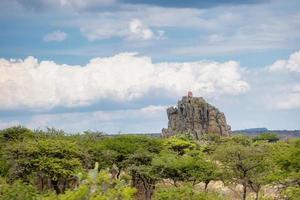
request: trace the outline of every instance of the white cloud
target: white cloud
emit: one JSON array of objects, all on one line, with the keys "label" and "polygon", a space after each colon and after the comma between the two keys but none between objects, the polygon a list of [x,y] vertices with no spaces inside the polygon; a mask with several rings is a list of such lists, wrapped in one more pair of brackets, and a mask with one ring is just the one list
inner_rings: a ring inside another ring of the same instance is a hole
[{"label": "white cloud", "polygon": [[[298,67],[299,67],[299,51],[290,54],[289,59],[283,60],[279,60],[275,61],[272,65],[260,68],[261,69],[248,69],[246,74],[244,76],[246,80],[251,86],[251,91],[246,95],[252,95],[247,98],[253,99],[251,100],[256,103],[251,107],[262,107],[262,109],[266,109],[269,111],[274,110],[272,111],[278,110],[276,111],[295,110],[300,109],[300,75]],[[267,110],[263,110],[260,112],[264,112]]]},{"label": "white cloud", "polygon": [[45,35],[43,39],[43,41],[48,42],[53,42],[51,41],[59,42],[64,41],[67,37],[68,36],[67,33],[63,32],[59,30],[58,30],[56,31],[55,31]]},{"label": "white cloud", "polygon": [[[139,19],[146,28],[145,34],[137,34],[142,41],[146,38],[157,38],[152,36],[151,32],[158,36],[159,30],[165,30],[168,36],[168,41],[164,43],[158,42],[147,43],[150,48],[146,50],[153,52],[155,48],[163,49],[159,54],[161,56],[189,56],[226,55],[236,53],[245,53],[286,48],[291,49],[297,48],[300,37],[300,21],[299,4],[298,0],[283,1],[273,0],[269,2],[254,4],[244,4],[225,6],[219,6],[199,9],[200,8],[183,8],[161,7],[152,5],[138,4],[128,4],[112,0],[60,0],[28,1],[15,0],[25,7],[38,10],[42,7],[47,8],[55,8],[58,13],[59,20],[52,21],[51,24],[61,29],[67,27],[78,28],[87,39],[92,41],[116,37],[127,38],[132,34],[128,26],[129,22],[133,19]],[[129,50],[133,49],[128,47],[133,41],[119,42],[121,48]]]},{"label": "white cloud", "polygon": [[219,25],[212,20],[203,19],[202,12],[198,9],[189,9],[167,8],[148,6],[143,5],[133,6],[126,5],[128,6],[121,6],[119,10],[109,11],[105,12],[84,14],[80,15],[80,18],[72,18],[69,20],[63,20],[60,24],[63,26],[79,27],[83,35],[90,40],[98,40],[116,37],[141,39],[144,40],[150,38],[155,39],[159,39],[164,36],[165,31],[163,29],[166,27],[191,28],[216,29]]},{"label": "white cloud", "polygon": [[277,108],[286,110],[289,109],[300,109],[300,83],[284,89],[286,90],[284,91],[282,91],[282,95],[281,95],[277,98],[275,102]]},{"label": "white cloud", "polygon": [[[88,40],[92,41],[111,38],[114,37],[125,37],[127,36],[129,31],[128,30],[127,23],[124,21],[119,21],[115,19],[113,13],[109,14],[104,15],[106,16],[95,16],[94,19],[88,19],[90,18],[85,19],[81,19],[76,22],[76,26],[79,26],[81,32]],[[71,22],[67,22],[67,24],[71,24]],[[96,18],[98,19],[96,21],[95,18]]]},{"label": "white cloud", "polygon": [[[18,8],[19,7],[25,8],[29,10],[33,10],[36,12],[54,12],[52,11],[58,12],[56,11],[65,12],[75,12],[89,10],[104,8],[111,6],[113,6],[116,2],[116,0],[30,0],[28,1],[24,0],[4,0],[4,4],[7,1],[12,5],[17,4]],[[0,2],[2,3],[3,0]]]},{"label": "white cloud", "polygon": [[154,38],[154,34],[152,30],[150,29],[139,20],[138,19],[134,19],[130,21],[129,25],[129,29],[131,34],[130,38],[146,40],[152,39]]},{"label": "white cloud", "polygon": [[194,91],[195,95],[199,95],[208,97],[222,95],[236,95],[245,92],[249,89],[248,83],[243,80],[241,76],[242,71],[238,63],[233,61],[221,63],[210,61],[206,61],[179,63],[153,63],[149,57],[136,55],[131,53],[122,53],[112,57],[98,58],[92,59],[86,66],[76,66],[60,65],[50,61],[44,61],[38,62],[34,57],[29,57],[24,60],[12,60],[0,59],[0,107],[2,110],[15,109],[22,107],[26,107],[38,109],[46,109],[58,106],[72,107],[90,105],[100,100],[104,100],[129,101],[135,99],[140,99],[149,94],[150,91],[155,89],[165,91],[164,96],[171,96],[176,95],[180,96],[190,90]]},{"label": "white cloud", "polygon": [[164,34],[164,30],[159,30],[155,31],[151,29],[143,22],[139,19],[119,19],[114,14],[110,13],[106,13],[105,15],[99,14],[97,21],[93,20],[86,22],[87,19],[81,20],[79,22],[80,29],[83,34],[87,39],[92,41],[97,40],[106,39],[114,37],[118,37],[133,40],[144,40],[159,39],[163,38]]},{"label": "white cloud", "polygon": [[293,72],[300,73],[300,51],[299,51],[290,55],[289,59],[287,60],[278,60],[272,65],[269,68],[270,71],[282,71]]},{"label": "white cloud", "polygon": [[[98,39],[114,37],[127,37],[130,32],[126,31],[128,23],[132,19],[137,19],[144,25],[151,28],[145,28],[147,34],[142,34],[143,31],[139,31],[139,38],[151,37],[153,30],[161,29],[170,31],[170,33],[175,31],[179,33],[186,32],[190,33],[191,38],[187,38],[183,35],[184,40],[172,40],[172,44],[167,43],[169,47],[168,52],[173,55],[211,55],[238,52],[245,52],[270,49],[276,49],[293,46],[293,40],[298,40],[300,32],[300,15],[298,9],[292,9],[288,12],[283,10],[282,7],[287,7],[286,2],[278,1],[273,1],[268,4],[258,4],[237,6],[217,7],[203,9],[183,8],[171,8],[140,5],[132,6],[120,6],[120,10],[109,11],[101,13],[85,15],[80,15],[80,21],[72,19],[65,23],[71,26],[80,27],[84,36],[88,38]],[[296,1],[293,1],[287,6],[294,7],[298,6]]]},{"label": "white cloud", "polygon": [[[82,112],[84,113],[77,112],[69,113],[47,114],[41,114],[32,116],[29,121],[24,123],[25,126],[35,129],[43,129],[46,127],[53,127],[67,131],[75,132],[76,131],[81,131],[89,129],[103,131],[109,133],[116,133],[120,131],[134,133],[143,131],[147,130],[149,132],[160,132],[161,128],[164,127],[167,122],[166,109],[169,106],[164,106],[160,105],[158,106],[151,105],[138,109],[130,109],[110,111],[102,111]],[[129,123],[133,121],[136,123]],[[0,126],[1,128],[1,121]]]},{"label": "white cloud", "polygon": [[117,0],[58,0],[59,2],[59,6],[64,7],[70,7],[74,9],[79,9],[77,10],[88,8],[100,6],[106,6],[111,5],[117,2],[115,1]]}]

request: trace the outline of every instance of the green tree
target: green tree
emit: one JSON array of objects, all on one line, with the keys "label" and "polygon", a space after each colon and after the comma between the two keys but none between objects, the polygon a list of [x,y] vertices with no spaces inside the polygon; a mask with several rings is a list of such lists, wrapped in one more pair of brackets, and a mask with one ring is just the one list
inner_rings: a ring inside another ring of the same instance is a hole
[{"label": "green tree", "polygon": [[178,182],[190,182],[194,184],[194,185],[200,182],[205,182],[205,191],[209,183],[213,180],[217,180],[219,176],[219,173],[217,169],[217,165],[215,164],[202,154],[198,151],[192,151],[187,154],[181,156],[173,152],[164,151],[159,156],[154,159],[152,164],[161,178],[170,179],[174,182],[173,183],[176,187]]},{"label": "green tree", "polygon": [[182,155],[188,152],[197,148],[197,144],[193,141],[185,137],[177,136],[173,136],[175,137],[172,137],[165,139],[163,143],[164,147],[165,148],[173,151],[179,154],[180,155]]},{"label": "green tree", "polygon": [[282,191],[284,195],[289,197],[292,199],[298,199],[293,196],[299,197],[299,190],[294,188],[299,188],[300,184],[300,139],[291,139],[286,142],[282,141],[277,143],[272,146],[272,159],[274,162],[274,166],[278,167],[274,172],[273,178],[278,185],[279,183],[282,187],[283,191]]},{"label": "green tree", "polygon": [[[14,142],[5,147],[6,157],[9,162],[10,166],[9,172],[9,176],[10,180],[21,179],[24,181],[29,181],[31,177],[36,177],[41,184],[41,189],[45,189],[43,183],[50,179],[52,185],[56,192],[60,193],[64,191],[67,179],[74,175],[82,168],[81,159],[82,157],[81,152],[76,144],[76,143],[67,140],[59,139],[44,139],[44,138],[37,141],[33,140],[28,140],[21,142]],[[59,182],[63,182],[64,187],[61,190],[59,187]]]},{"label": "green tree", "polygon": [[110,173],[106,170],[102,170],[98,173],[98,164],[96,164],[94,169],[90,171],[89,175],[88,175],[87,179],[83,180],[79,188],[73,190],[69,190],[62,194],[56,195],[52,194],[45,196],[40,199],[44,200],[101,200],[120,200],[118,199],[127,200],[133,200],[136,189],[129,186],[126,180],[122,179],[113,179]]},{"label": "green tree", "polygon": [[107,138],[104,139],[100,142],[102,147],[102,158],[107,161],[105,165],[110,168],[114,178],[119,178],[122,171],[131,175],[132,179],[132,186],[138,189],[137,194],[139,196],[143,196],[144,199],[150,199],[153,193],[155,186],[156,178],[151,165],[153,157],[161,151],[162,147],[161,140],[156,138],[152,138],[147,136],[127,135],[123,136],[119,136]]},{"label": "green tree", "polygon": [[11,141],[22,140],[26,138],[32,138],[34,135],[33,131],[22,126],[14,126],[0,131],[1,140],[6,141]]},{"label": "green tree", "polygon": [[243,187],[242,199],[245,200],[247,195],[247,189],[249,188],[253,189],[256,193],[256,199],[258,199],[260,189],[262,185],[266,183],[267,179],[265,181],[264,179],[270,171],[271,166],[269,160],[269,154],[267,149],[264,145],[258,146],[248,145],[248,143],[231,143],[231,142],[224,145],[221,145],[215,153],[215,159],[220,162],[220,166],[223,172],[223,181],[226,183],[230,183],[241,184]]},{"label": "green tree", "polygon": [[129,167],[128,159],[137,152],[145,151],[152,153],[156,153],[160,152],[161,148],[162,148],[160,139],[152,138],[146,136],[128,135],[118,136],[106,138],[101,141],[102,154],[105,159],[107,163],[103,165],[114,166],[112,165],[116,166],[117,174],[117,179],[122,171]]},{"label": "green tree", "polygon": [[155,187],[157,181],[161,178],[156,174],[154,169],[152,165],[152,161],[155,155],[155,154],[148,151],[139,151],[130,156],[128,160],[129,167],[128,168],[132,178],[132,186],[138,189],[136,196],[139,199],[151,200]]},{"label": "green tree", "polygon": [[157,189],[154,196],[154,200],[225,200],[225,198],[220,196],[219,195],[215,193],[205,192],[201,192],[195,189],[194,189],[193,185],[189,184],[186,184],[179,187],[173,187],[171,186],[167,187],[163,187],[163,186]]}]

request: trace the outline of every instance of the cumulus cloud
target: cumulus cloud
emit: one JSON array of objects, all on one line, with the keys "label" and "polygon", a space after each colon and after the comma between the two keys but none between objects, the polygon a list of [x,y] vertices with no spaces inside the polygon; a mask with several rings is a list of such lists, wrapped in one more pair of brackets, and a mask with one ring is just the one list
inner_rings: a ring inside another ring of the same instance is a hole
[{"label": "cumulus cloud", "polygon": [[45,35],[43,39],[43,41],[48,42],[54,42],[52,41],[59,42],[64,41],[67,37],[68,36],[67,33],[57,30],[57,31],[52,32]]},{"label": "cumulus cloud", "polygon": [[290,55],[289,59],[285,60],[278,60],[272,64],[269,68],[270,71],[284,71],[291,72],[300,73],[300,51],[299,51]]},{"label": "cumulus cloud", "polygon": [[[80,28],[80,29],[83,34],[87,39],[92,41],[97,40],[106,39],[114,37],[118,37],[133,40],[144,40],[159,39],[163,38],[164,34],[164,30],[159,30],[155,31],[151,29],[143,22],[139,19],[133,19],[129,20],[125,19],[115,19],[111,14],[107,14],[104,16],[101,15],[97,21],[90,21],[86,24],[84,21]],[[82,22],[78,22],[81,24]]]},{"label": "cumulus cloud", "polygon": [[163,30],[159,30],[156,32],[153,31],[140,20],[138,19],[134,19],[130,21],[129,26],[130,36],[129,34],[129,39],[147,40],[154,39],[159,39],[163,38],[164,34],[164,32]]},{"label": "cumulus cloud", "polygon": [[150,95],[150,91],[157,90],[165,91],[164,96],[180,95],[185,94],[187,90],[192,90],[196,95],[207,96],[230,95],[236,95],[245,92],[249,89],[248,83],[244,81],[241,74],[242,70],[237,62],[231,61],[222,63],[210,61],[206,61],[177,63],[168,62],[162,63],[153,63],[149,57],[141,56],[131,53],[123,53],[110,57],[98,58],[92,59],[89,63],[84,66],[79,66],[59,65],[52,61],[43,61],[39,62],[35,57],[29,57],[24,60],[12,60],[0,59],[0,106],[2,110],[16,109],[21,108],[49,109],[58,106],[69,107],[73,107],[90,105],[100,100],[129,101],[142,98],[146,95]]},{"label": "cumulus cloud", "polygon": [[117,0],[58,0],[58,5],[62,7],[69,7],[80,10],[81,9],[85,9],[94,7],[94,8],[105,6],[111,5],[117,2],[115,1]]},{"label": "cumulus cloud", "polygon": [[[129,109],[110,111],[105,111],[79,112],[67,113],[45,114],[40,114],[32,116],[27,122],[23,122],[25,126],[35,129],[43,129],[46,127],[54,127],[68,131],[74,132],[78,131],[82,131],[90,129],[103,131],[107,133],[111,133],[126,132],[135,133],[147,130],[149,132],[160,132],[161,128],[164,127],[167,122],[167,118],[165,113],[168,106],[158,105],[151,105],[137,109]],[[2,128],[3,127],[10,124],[3,124]],[[0,122],[0,128],[1,126],[1,120]]]},{"label": "cumulus cloud", "polygon": [[279,98],[276,103],[277,108],[282,109],[300,109],[300,84],[297,84],[289,88],[287,88],[287,91],[280,97]]},{"label": "cumulus cloud", "polygon": [[287,59],[281,59],[276,61],[271,65],[263,68],[259,70],[250,70],[249,79],[253,79],[248,81],[252,86],[253,91],[255,91],[254,96],[257,96],[260,101],[264,103],[266,108],[278,110],[299,109],[300,107],[300,51],[296,51],[290,55]]},{"label": "cumulus cloud", "polygon": [[[147,34],[138,34],[140,38],[149,38],[150,33],[160,32],[156,30],[163,30],[168,31],[168,38],[170,42],[152,42],[148,50],[152,52],[157,48],[164,50],[158,53],[161,56],[183,56],[190,57],[199,56],[222,55],[222,56],[234,53],[245,53],[276,49],[289,48],[296,48],[299,42],[300,28],[299,2],[297,0],[283,1],[272,1],[258,5],[256,4],[237,5],[236,3],[231,6],[206,7],[202,9],[196,7],[184,8],[165,7],[143,4],[127,4],[123,1],[113,0],[105,0],[101,1],[93,0],[46,0],[42,1],[34,0],[29,1],[13,0],[11,2],[17,2],[25,7],[37,10],[42,10],[42,8],[55,8],[56,12],[60,12],[59,19],[49,23],[59,28],[70,27],[80,29],[81,33],[89,40],[98,40],[117,37],[126,38],[133,34],[129,29],[128,25],[132,19],[139,19],[148,29]],[[134,42],[124,42],[119,45],[125,49],[132,49],[125,45],[129,45]],[[95,12],[98,10],[106,10],[103,12]],[[108,8],[103,5],[113,6]],[[12,11],[6,7],[3,8]]]},{"label": "cumulus cloud", "polygon": [[143,24],[140,20],[136,19],[135,19],[131,21],[130,20],[129,27],[130,33],[131,33],[133,38],[141,39],[146,40],[152,39],[154,36],[154,35],[153,31]]},{"label": "cumulus cloud", "polygon": [[93,10],[97,9],[106,8],[113,5],[118,2],[116,1],[118,0],[2,0],[0,3],[7,1],[11,4],[16,4],[20,6],[29,10],[32,10],[36,12],[40,12],[51,11],[49,12],[58,11],[64,12],[69,11],[78,11]]}]

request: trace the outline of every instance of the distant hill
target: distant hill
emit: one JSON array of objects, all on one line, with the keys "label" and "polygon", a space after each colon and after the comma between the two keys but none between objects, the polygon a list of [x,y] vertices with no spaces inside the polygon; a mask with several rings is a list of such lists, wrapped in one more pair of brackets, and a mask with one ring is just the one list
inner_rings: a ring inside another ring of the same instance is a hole
[{"label": "distant hill", "polygon": [[300,137],[300,130],[269,130],[266,128],[252,128],[248,129],[245,129],[232,131],[233,134],[245,134],[250,136],[254,136],[258,135],[262,133],[275,133],[279,135],[279,137],[283,138],[288,137],[286,138],[293,137]]}]

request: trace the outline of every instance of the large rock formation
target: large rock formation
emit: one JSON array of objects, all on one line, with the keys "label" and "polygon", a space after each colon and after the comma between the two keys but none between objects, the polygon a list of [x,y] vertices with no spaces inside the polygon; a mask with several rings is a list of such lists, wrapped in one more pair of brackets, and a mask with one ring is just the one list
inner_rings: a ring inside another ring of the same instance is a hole
[{"label": "large rock formation", "polygon": [[223,136],[228,136],[230,133],[230,126],[226,124],[226,119],[224,113],[220,112],[217,108],[209,104],[201,97],[192,97],[191,93],[187,96],[183,96],[182,100],[178,102],[178,107],[171,107],[167,109],[168,121],[168,128],[162,130],[162,136],[167,137],[179,133],[192,133],[198,140],[202,134],[212,133],[219,134]]}]

